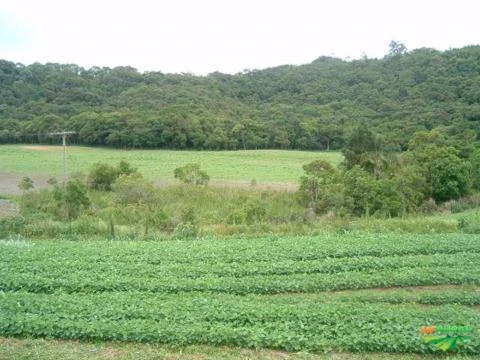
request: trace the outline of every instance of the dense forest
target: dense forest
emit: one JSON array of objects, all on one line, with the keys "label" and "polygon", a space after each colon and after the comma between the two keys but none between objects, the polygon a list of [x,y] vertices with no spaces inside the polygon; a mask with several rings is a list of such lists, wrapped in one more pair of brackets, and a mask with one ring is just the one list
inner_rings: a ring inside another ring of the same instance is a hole
[{"label": "dense forest", "polygon": [[458,140],[473,141],[480,139],[480,46],[471,46],[442,52],[427,48],[408,51],[400,44],[392,42],[389,53],[380,59],[345,60],[323,56],[309,64],[298,66],[287,65],[263,70],[249,70],[233,75],[214,73],[204,76],[150,72],[141,73],[131,67],[102,68],[94,67],[87,69],[71,64],[34,64],[26,66],[0,59],[0,143],[58,143],[58,138],[48,136],[49,132],[63,130],[76,131],[69,141],[76,144],[134,148],[203,149],[253,149],[268,148],[324,150],[342,149],[355,129],[365,127],[377,134],[386,151],[406,150],[414,132],[441,127]]}]

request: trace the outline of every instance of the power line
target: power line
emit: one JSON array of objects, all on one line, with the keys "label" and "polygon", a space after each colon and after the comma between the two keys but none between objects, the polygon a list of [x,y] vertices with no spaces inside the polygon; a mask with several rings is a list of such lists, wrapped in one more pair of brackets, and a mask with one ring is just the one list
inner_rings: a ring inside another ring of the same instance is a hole
[{"label": "power line", "polygon": [[48,135],[61,135],[62,137],[63,153],[63,157],[64,177],[64,184],[66,183],[67,179],[67,168],[66,149],[66,141],[67,135],[74,134],[76,133],[73,131],[64,131],[62,132],[56,132],[48,133]]}]

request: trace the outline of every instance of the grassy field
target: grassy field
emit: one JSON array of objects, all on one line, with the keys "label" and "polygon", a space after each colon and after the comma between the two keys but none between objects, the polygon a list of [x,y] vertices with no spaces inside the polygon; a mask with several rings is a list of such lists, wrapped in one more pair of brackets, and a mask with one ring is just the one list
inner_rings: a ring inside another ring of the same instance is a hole
[{"label": "grassy field", "polygon": [[[188,163],[198,163],[210,176],[213,181],[228,181],[249,183],[254,178],[257,182],[278,183],[296,183],[303,172],[302,165],[319,158],[327,159],[334,164],[338,164],[342,158],[341,154],[336,152],[315,152],[268,150],[224,151],[180,151],[158,150],[117,150],[101,148],[75,147],[68,147],[68,167],[70,172],[87,172],[94,163],[101,162],[116,164],[122,160],[128,161],[148,178],[169,181],[173,181],[173,169]],[[63,176],[62,146],[54,146],[2,145],[0,149],[0,171],[28,175]]]},{"label": "grassy field", "polygon": [[194,345],[236,348],[254,348],[293,352],[400,353],[440,353],[435,347],[422,342],[418,331],[422,325],[462,326],[472,328],[471,341],[460,345],[453,353],[480,354],[480,338],[478,333],[480,296],[480,244],[476,235],[394,235],[326,234],[318,236],[269,236],[253,238],[241,237],[224,239],[214,238],[157,242],[137,241],[98,241],[94,242],[6,240],[0,241],[0,335],[4,337],[74,339],[85,341],[121,341],[160,344],[182,348]]}]

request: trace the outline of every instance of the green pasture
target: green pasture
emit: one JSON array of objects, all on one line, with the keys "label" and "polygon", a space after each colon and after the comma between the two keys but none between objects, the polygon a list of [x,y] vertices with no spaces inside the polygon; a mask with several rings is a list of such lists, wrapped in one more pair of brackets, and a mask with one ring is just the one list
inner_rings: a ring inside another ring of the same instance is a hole
[{"label": "green pasture", "polygon": [[[160,150],[125,150],[71,146],[67,148],[67,164],[69,172],[87,172],[94,163],[101,162],[115,164],[122,160],[128,161],[148,178],[169,181],[173,181],[173,173],[174,169],[188,163],[197,163],[201,165],[202,170],[206,171],[213,181],[244,182],[248,184],[254,178],[257,182],[270,183],[296,183],[303,172],[302,165],[320,158],[325,159],[335,164],[341,163],[342,155],[337,152],[316,152],[272,150],[220,151],[182,151]],[[53,176],[63,176],[63,153],[62,146],[0,145],[0,172],[11,172],[28,176],[38,175]]]}]

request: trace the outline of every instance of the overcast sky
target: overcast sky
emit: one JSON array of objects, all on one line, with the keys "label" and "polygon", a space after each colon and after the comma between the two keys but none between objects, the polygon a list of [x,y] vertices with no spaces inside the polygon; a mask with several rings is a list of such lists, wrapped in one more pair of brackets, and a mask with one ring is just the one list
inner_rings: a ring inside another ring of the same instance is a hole
[{"label": "overcast sky", "polygon": [[440,50],[480,44],[480,0],[404,0],[400,1],[378,0],[133,0],[84,0],[80,1],[60,0],[0,0],[0,59],[29,64],[36,62],[74,63],[87,68],[94,66],[133,66],[140,71],[185,72],[204,74],[216,71],[234,73],[247,69],[259,69],[285,64],[305,64],[323,55],[343,58],[382,57],[386,54],[391,40],[401,41],[409,50],[422,47],[428,47]]}]

